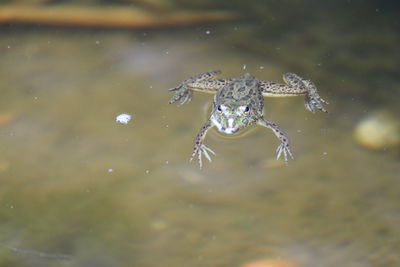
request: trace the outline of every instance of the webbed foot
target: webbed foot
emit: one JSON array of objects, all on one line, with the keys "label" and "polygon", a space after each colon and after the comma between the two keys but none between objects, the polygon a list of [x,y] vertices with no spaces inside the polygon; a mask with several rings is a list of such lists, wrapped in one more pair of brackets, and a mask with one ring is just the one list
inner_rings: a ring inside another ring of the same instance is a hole
[{"label": "webbed foot", "polygon": [[221,71],[217,70],[212,70],[214,71],[210,71],[191,77],[184,81],[178,86],[174,88],[169,89],[169,91],[174,91],[175,93],[169,102],[171,104],[179,100],[179,102],[178,106],[179,106],[185,103],[189,103],[191,101],[192,97],[193,94],[191,89],[193,89],[192,86],[196,83],[202,83],[202,82],[211,80],[212,78],[221,73]]},{"label": "webbed foot", "polygon": [[282,153],[284,158],[285,164],[286,165],[288,165],[288,154],[293,160],[294,158],[290,150],[290,148],[289,143],[281,143],[278,147],[276,151],[277,153],[277,159],[279,159]]},{"label": "webbed foot", "polygon": [[328,111],[324,108],[323,103],[325,104],[329,104],[328,102],[323,99],[316,93],[312,94],[310,94],[306,96],[305,101],[305,107],[314,114],[317,109],[318,109],[326,113],[328,113]]},{"label": "webbed foot", "polygon": [[314,114],[317,109],[318,109],[326,113],[328,113],[328,111],[324,108],[323,104],[329,104],[329,103],[320,97],[317,91],[317,89],[315,85],[309,80],[303,80],[304,85],[308,88],[308,92],[305,98],[305,107]]},{"label": "webbed foot", "polygon": [[278,160],[283,153],[284,160],[286,165],[288,165],[288,154],[292,159],[294,158],[291,152],[290,147],[289,140],[284,132],[274,123],[270,121],[269,121],[262,117],[258,122],[260,125],[271,129],[274,133],[279,139],[281,143],[278,147],[276,151],[277,155]]},{"label": "webbed foot", "polygon": [[192,95],[193,95],[192,91],[184,84],[186,83],[183,83],[177,87],[169,89],[169,91],[174,91],[175,93],[171,99],[170,98],[169,104],[171,104],[179,100],[179,102],[178,106],[179,106],[185,103],[189,103],[192,99]]},{"label": "webbed foot", "polygon": [[196,144],[194,148],[194,150],[191,157],[189,161],[191,162],[197,154],[198,156],[198,161],[200,170],[202,167],[202,155],[204,155],[206,159],[210,162],[212,161],[211,157],[209,153],[209,152],[214,155],[215,155],[215,152],[203,144]]}]

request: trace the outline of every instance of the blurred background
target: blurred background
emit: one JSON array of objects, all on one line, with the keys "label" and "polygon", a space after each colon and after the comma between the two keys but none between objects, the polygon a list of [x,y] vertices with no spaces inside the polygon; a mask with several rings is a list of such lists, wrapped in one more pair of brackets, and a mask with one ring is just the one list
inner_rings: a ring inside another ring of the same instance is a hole
[{"label": "blurred background", "polygon": [[[376,0],[299,1],[183,0],[2,0],[0,7],[0,266],[71,266],[75,267],[100,266],[214,266],[279,267],[312,266],[400,266],[400,180],[399,147],[400,54],[398,49],[400,26],[398,1]],[[179,107],[167,104],[172,94],[167,90],[189,77],[213,69],[223,70],[221,77],[236,77],[248,72],[260,79],[282,82],[282,73],[293,72],[316,83],[322,97],[328,101],[329,114],[308,112],[303,105],[304,97],[265,99],[265,116],[279,125],[290,138],[295,159],[286,167],[274,158],[278,141],[270,130],[256,127],[246,135],[228,138],[211,129],[204,142],[218,154],[200,170],[196,162],[188,163],[196,134],[207,118],[213,95],[195,93],[192,103]],[[115,121],[121,112],[133,116],[127,125]]]}]

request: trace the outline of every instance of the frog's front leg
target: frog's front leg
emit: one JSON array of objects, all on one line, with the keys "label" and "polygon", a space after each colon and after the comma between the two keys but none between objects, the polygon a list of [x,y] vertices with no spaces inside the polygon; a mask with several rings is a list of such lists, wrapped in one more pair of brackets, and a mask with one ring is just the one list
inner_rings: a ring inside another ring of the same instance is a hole
[{"label": "frog's front leg", "polygon": [[272,122],[267,120],[263,117],[259,119],[257,123],[262,126],[265,127],[270,128],[279,139],[281,142],[276,151],[277,153],[277,158],[278,160],[283,152],[283,154],[285,163],[287,166],[288,158],[288,154],[293,160],[293,156],[290,150],[290,148],[289,141],[286,135],[278,126],[278,125]]},{"label": "frog's front leg", "polygon": [[209,152],[215,155],[215,152],[213,151],[205,145],[203,143],[205,137],[208,130],[214,126],[210,119],[203,126],[199,132],[195,141],[193,152],[190,159],[191,162],[196,155],[197,154],[198,155],[198,159],[200,170],[202,167],[202,153],[211,163],[211,158],[208,152]]},{"label": "frog's front leg", "polygon": [[293,73],[287,73],[283,75],[283,79],[286,84],[282,84],[273,82],[265,81],[260,81],[260,87],[262,91],[263,96],[281,97],[301,95],[306,95],[305,102],[305,107],[309,110],[314,113],[318,109],[324,112],[327,112],[322,103],[328,104],[328,102],[321,98],[318,93],[315,85],[311,80],[307,80]]},{"label": "frog's front leg", "polygon": [[171,104],[179,100],[179,106],[187,102],[190,102],[192,98],[192,90],[197,90],[210,91],[215,92],[217,88],[215,88],[219,80],[211,80],[216,76],[222,72],[218,70],[213,70],[215,71],[210,71],[190,78],[184,81],[178,86],[174,88],[168,90],[176,92],[169,102]]}]

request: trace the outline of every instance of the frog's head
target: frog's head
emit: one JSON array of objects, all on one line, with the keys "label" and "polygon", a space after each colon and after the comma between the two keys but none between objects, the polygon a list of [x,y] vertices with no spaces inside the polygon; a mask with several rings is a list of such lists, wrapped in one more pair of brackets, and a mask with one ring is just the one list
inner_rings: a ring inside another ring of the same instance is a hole
[{"label": "frog's head", "polygon": [[244,104],[230,104],[224,103],[226,104],[219,104],[214,106],[211,116],[211,120],[216,127],[217,127],[219,131],[228,134],[232,134],[236,132],[240,129],[245,127],[252,123],[254,120],[251,110],[251,106]]}]

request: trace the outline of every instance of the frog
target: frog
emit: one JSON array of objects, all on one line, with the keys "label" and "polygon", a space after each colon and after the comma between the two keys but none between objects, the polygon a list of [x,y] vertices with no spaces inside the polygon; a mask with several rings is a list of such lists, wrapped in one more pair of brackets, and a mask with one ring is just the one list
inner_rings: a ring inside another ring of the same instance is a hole
[{"label": "frog", "polygon": [[243,129],[252,125],[258,125],[270,129],[280,141],[280,145],[276,148],[276,157],[278,161],[282,154],[285,165],[288,165],[288,158],[294,159],[289,140],[287,136],[276,123],[266,118],[264,114],[264,97],[286,97],[302,95],[306,97],[304,102],[306,109],[314,113],[318,110],[327,113],[324,105],[329,103],[319,96],[316,85],[310,80],[305,79],[296,74],[290,72],[283,74],[283,83],[261,80],[247,73],[239,77],[222,79],[216,77],[222,73],[220,70],[213,70],[188,78],[175,87],[168,90],[174,93],[168,104],[178,102],[178,106],[188,103],[192,100],[194,91],[213,93],[214,96],[211,108],[211,113],[208,119],[201,128],[196,137],[192,154],[189,160],[190,162],[197,156],[200,169],[203,167],[203,155],[208,161],[212,162],[211,155],[217,155],[214,151],[204,144],[204,142],[207,132],[214,127],[223,134],[232,135]]}]

